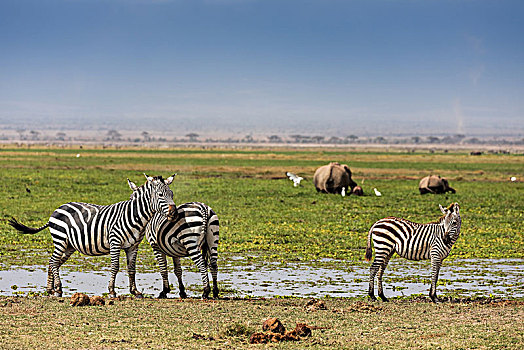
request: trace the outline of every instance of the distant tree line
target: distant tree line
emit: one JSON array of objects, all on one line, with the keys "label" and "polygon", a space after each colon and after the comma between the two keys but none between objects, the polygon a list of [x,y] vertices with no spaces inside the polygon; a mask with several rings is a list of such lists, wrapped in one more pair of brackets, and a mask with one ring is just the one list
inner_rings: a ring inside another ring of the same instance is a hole
[{"label": "distant tree line", "polygon": [[[46,135],[42,132],[35,130],[17,129],[18,139],[22,141],[55,141],[59,142],[88,141],[143,143],[161,143],[165,142],[188,143],[210,143],[214,142],[229,143],[260,143],[283,144],[332,144],[336,145],[351,144],[423,144],[456,144],[479,145],[485,144],[512,145],[524,145],[524,138],[509,140],[501,138],[490,138],[468,137],[464,134],[458,134],[439,136],[381,136],[363,137],[352,134],[344,137],[334,136],[293,134],[284,136],[274,134],[259,138],[249,134],[239,138],[212,138],[202,139],[198,133],[190,132],[180,138],[176,137],[170,139],[163,137],[155,137],[154,133],[146,131],[140,132],[139,136],[125,138],[117,129],[111,129],[98,137],[69,137],[65,131],[56,132],[54,136]],[[0,135],[0,140],[9,140],[10,138],[4,135]]]}]

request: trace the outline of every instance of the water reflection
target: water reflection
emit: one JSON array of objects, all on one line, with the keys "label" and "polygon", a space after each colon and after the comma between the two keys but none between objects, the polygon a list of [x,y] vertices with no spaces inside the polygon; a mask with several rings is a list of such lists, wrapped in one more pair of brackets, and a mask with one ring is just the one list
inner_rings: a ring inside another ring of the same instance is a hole
[{"label": "water reflection", "polygon": [[[219,279],[222,290],[221,296],[258,297],[291,296],[306,297],[348,297],[363,296],[367,293],[369,265],[351,265],[346,262],[326,259],[307,263],[287,263],[269,262],[256,265],[241,256],[221,260]],[[454,293],[463,297],[473,296],[524,297],[524,259],[484,259],[480,260],[465,260],[445,261],[440,274],[441,285],[437,289],[439,295]],[[384,276],[385,295],[391,297],[421,293],[427,294],[429,289],[430,269],[430,262],[415,262],[398,259],[391,262]],[[10,270],[0,271],[0,295],[12,295],[17,293],[42,292],[46,290],[47,269],[30,267],[17,267]],[[91,272],[72,271],[63,266],[61,273],[64,296],[68,296],[78,291],[92,295],[106,293],[110,275],[109,268]],[[138,268],[137,279],[138,288],[144,293],[157,296],[162,284],[159,272],[149,272],[141,273]],[[184,268],[184,279],[189,297],[200,297],[202,289],[200,275],[189,262]],[[126,271],[121,271],[118,275],[116,283],[118,294],[128,294],[128,281]],[[169,297],[178,297],[175,275],[170,272],[170,282],[176,286]]]}]

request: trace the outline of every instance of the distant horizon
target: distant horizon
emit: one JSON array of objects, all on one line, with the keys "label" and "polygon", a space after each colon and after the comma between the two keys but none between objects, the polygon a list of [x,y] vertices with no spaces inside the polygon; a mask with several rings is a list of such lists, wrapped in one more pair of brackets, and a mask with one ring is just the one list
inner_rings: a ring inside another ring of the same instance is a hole
[{"label": "distant horizon", "polygon": [[129,135],[140,135],[144,132],[148,133],[153,137],[183,138],[187,135],[193,133],[197,134],[199,138],[242,138],[249,136],[260,139],[275,135],[284,138],[290,138],[294,135],[301,135],[305,137],[313,137],[317,136],[346,138],[353,135],[363,139],[381,137],[391,138],[424,137],[441,137],[462,135],[466,138],[492,139],[503,138],[510,140],[517,140],[524,139],[524,132],[506,132],[490,133],[486,132],[472,133],[451,131],[411,130],[390,130],[383,133],[363,130],[348,130],[344,133],[344,129],[328,128],[311,130],[296,128],[287,128],[272,129],[271,127],[253,128],[246,126],[230,129],[219,129],[199,128],[198,126],[183,128],[149,127],[136,128],[128,124],[117,125],[113,123],[105,125],[89,125],[82,128],[70,126],[43,124],[12,124],[8,125],[0,123],[0,135],[19,135],[22,129],[22,134],[28,136],[33,130],[50,138],[60,132],[76,136],[81,133],[100,138],[112,130]]}]

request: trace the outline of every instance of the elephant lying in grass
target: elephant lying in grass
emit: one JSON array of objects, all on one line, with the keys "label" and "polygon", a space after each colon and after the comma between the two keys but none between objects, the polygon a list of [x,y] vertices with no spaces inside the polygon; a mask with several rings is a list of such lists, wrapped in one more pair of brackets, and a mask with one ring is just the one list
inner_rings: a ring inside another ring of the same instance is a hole
[{"label": "elephant lying in grass", "polygon": [[456,193],[455,189],[449,186],[447,179],[436,175],[425,176],[420,182],[419,185],[419,190],[420,194],[432,193],[437,194],[442,194],[447,192]]},{"label": "elephant lying in grass", "polygon": [[350,168],[345,164],[341,164],[337,162],[332,162],[327,165],[321,166],[315,171],[314,178],[314,183],[315,187],[318,192],[340,194],[350,194],[352,191],[348,191],[348,187],[352,189],[358,185],[351,178],[352,174]]}]

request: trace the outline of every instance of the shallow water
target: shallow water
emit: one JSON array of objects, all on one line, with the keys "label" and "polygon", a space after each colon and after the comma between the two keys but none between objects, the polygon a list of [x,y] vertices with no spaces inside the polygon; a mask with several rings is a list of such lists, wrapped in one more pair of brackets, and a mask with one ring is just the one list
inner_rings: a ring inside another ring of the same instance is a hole
[{"label": "shallow water", "polygon": [[[246,258],[237,256],[221,259],[219,267],[219,284],[222,296],[255,297],[293,296],[302,297],[345,297],[366,296],[368,287],[369,265],[352,265],[343,261],[326,259],[305,263],[287,263],[271,262],[255,265]],[[524,297],[524,259],[446,260],[440,272],[438,291],[439,295],[452,294],[463,297],[477,296]],[[404,296],[420,293],[427,294],[429,290],[430,272],[430,261],[418,262],[396,259],[391,261],[384,275],[384,294],[389,297]],[[30,292],[44,292],[46,286],[47,270],[43,268],[27,267],[18,267],[8,270],[0,270],[0,295],[26,294]],[[78,291],[92,295],[106,293],[110,275],[109,268],[104,268],[98,271],[84,272],[72,271],[65,266],[61,268],[61,276],[65,297]],[[137,275],[137,287],[144,293],[156,296],[162,287],[160,273],[144,272]],[[189,296],[199,297],[202,290],[200,275],[192,265],[185,265],[183,277]],[[127,274],[122,268],[116,280],[116,290],[118,294],[129,294]],[[175,287],[169,297],[178,297],[176,278],[172,272],[168,275],[171,282]]]}]

